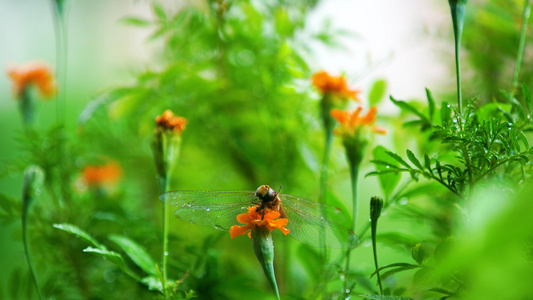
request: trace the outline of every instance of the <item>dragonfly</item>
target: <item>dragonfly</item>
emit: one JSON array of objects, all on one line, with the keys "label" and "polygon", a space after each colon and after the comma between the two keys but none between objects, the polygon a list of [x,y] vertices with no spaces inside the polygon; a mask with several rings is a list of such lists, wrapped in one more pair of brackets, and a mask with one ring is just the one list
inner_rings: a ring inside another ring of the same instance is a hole
[{"label": "dragonfly", "polygon": [[190,223],[214,228],[223,231],[228,231],[232,225],[239,225],[236,219],[238,214],[245,213],[250,205],[257,205],[257,212],[264,214],[266,208],[280,212],[280,218],[288,218],[288,223],[285,227],[290,230],[289,235],[301,242],[312,247],[353,248],[359,244],[359,238],[349,229],[322,216],[331,216],[340,215],[340,209],[287,194],[275,191],[267,185],[262,185],[255,191],[231,190],[203,191],[181,190],[166,192],[160,196],[160,200],[166,204],[176,207],[175,216],[182,220]]}]

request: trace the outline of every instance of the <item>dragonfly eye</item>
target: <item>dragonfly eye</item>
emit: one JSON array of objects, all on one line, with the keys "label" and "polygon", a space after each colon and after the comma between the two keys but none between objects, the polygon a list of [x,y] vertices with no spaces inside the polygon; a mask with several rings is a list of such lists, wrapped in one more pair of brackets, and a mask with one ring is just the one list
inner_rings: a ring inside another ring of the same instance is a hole
[{"label": "dragonfly eye", "polygon": [[269,197],[270,195],[271,188],[267,185],[261,185],[256,191],[256,196],[260,197],[258,198],[263,198],[268,195]]}]

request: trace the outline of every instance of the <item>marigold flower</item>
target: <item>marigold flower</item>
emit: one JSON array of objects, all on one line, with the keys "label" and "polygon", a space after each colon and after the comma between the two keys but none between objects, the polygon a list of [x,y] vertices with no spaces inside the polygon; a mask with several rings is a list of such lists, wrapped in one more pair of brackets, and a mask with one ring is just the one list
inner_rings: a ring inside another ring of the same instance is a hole
[{"label": "marigold flower", "polygon": [[162,115],[156,117],[155,121],[157,126],[158,127],[164,129],[171,130],[177,133],[177,134],[181,134],[185,128],[186,122],[187,124],[187,119],[177,116],[174,115],[172,111],[167,109]]},{"label": "marigold flower", "polygon": [[374,126],[373,125],[377,119],[376,115],[377,111],[377,107],[371,107],[367,114],[363,116],[359,116],[362,110],[362,107],[358,107],[354,112],[350,113],[349,112],[337,109],[332,109],[330,113],[332,117],[340,123],[341,127],[335,131],[335,134],[345,137],[352,136],[356,136],[362,127],[369,127],[372,132],[381,134],[385,134],[386,130],[382,127]]},{"label": "marigold flower", "polygon": [[248,233],[248,235],[251,239],[251,231],[254,231],[258,228],[267,228],[271,231],[275,229],[280,229],[286,236],[290,230],[284,227],[288,224],[288,219],[284,218],[279,218],[281,214],[277,211],[266,209],[265,213],[263,218],[261,213],[256,211],[259,206],[254,206],[252,207],[248,207],[248,213],[239,214],[237,217],[237,221],[242,224],[245,224],[241,226],[237,225],[232,226],[230,229],[231,238]]},{"label": "marigold flower", "polygon": [[348,88],[346,80],[342,75],[337,77],[331,76],[326,71],[321,71],[316,73],[312,77],[312,82],[314,86],[318,89],[324,94],[331,94],[337,97],[342,98],[347,98],[359,101],[357,94],[361,92],[358,90],[352,90]]},{"label": "marigold flower", "polygon": [[6,72],[13,82],[13,91],[16,98],[21,99],[26,91],[31,86],[36,86],[43,98],[48,99],[53,97],[56,91],[55,88],[55,81],[49,66],[43,63],[37,62],[31,62],[18,66],[8,66]]},{"label": "marigold flower", "polygon": [[92,187],[96,187],[103,186],[109,184],[116,184],[122,175],[122,169],[118,164],[113,162],[106,163],[108,164],[98,166],[88,165],[83,169],[82,173],[82,177],[86,182],[88,186]]}]

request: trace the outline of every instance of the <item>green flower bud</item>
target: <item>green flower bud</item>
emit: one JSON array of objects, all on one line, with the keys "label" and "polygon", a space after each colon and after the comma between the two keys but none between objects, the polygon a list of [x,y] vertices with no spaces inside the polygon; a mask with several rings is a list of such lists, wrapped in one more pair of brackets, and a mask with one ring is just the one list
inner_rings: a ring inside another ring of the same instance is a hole
[{"label": "green flower bud", "polygon": [[260,226],[251,231],[251,237],[254,251],[256,256],[262,267],[266,277],[272,288],[277,298],[279,299],[279,291],[276,282],[273,261],[274,263],[274,247],[270,228],[266,226]]}]

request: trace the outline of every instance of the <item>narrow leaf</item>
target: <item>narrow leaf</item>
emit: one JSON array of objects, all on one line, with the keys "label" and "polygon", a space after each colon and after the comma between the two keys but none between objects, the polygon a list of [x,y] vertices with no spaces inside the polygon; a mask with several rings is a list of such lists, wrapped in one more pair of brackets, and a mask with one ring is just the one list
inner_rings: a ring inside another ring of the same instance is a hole
[{"label": "narrow leaf", "polygon": [[451,118],[451,112],[450,105],[446,102],[442,102],[441,106],[441,110],[440,110],[442,126],[446,126],[450,120]]},{"label": "narrow leaf", "polygon": [[383,172],[378,175],[379,182],[386,199],[390,196],[398,184],[401,178],[401,174],[397,171],[393,172],[386,172],[391,170],[392,168],[397,169],[397,162],[387,154],[387,149],[381,146],[374,147],[373,154],[374,160],[378,160],[386,163],[385,165],[378,163],[374,162],[375,166],[377,170]]},{"label": "narrow leaf", "polygon": [[431,173],[433,173],[432,171],[430,158],[429,157],[426,153],[424,156],[425,164],[426,169]]},{"label": "narrow leaf", "polygon": [[409,159],[416,167],[423,171],[423,167],[419,160],[418,160],[414,154],[411,150],[407,149],[406,152]]},{"label": "narrow leaf", "polygon": [[372,106],[376,105],[384,98],[386,91],[387,87],[387,83],[385,80],[381,79],[375,82],[371,88],[368,98],[369,98],[369,104]]},{"label": "narrow leaf", "polygon": [[393,103],[401,109],[405,111],[408,111],[416,115],[422,120],[427,122],[430,123],[428,118],[423,114],[416,109],[415,107],[408,103],[404,101],[397,100],[395,99],[391,96],[390,98]]},{"label": "narrow leaf", "polygon": [[408,169],[412,169],[412,167],[400,157],[400,156],[393,152],[389,151],[385,152],[401,164],[408,168]]},{"label": "narrow leaf", "polygon": [[162,21],[166,21],[167,17],[163,8],[158,2],[154,2],[153,5],[153,10],[157,17]]},{"label": "narrow leaf", "polygon": [[533,115],[533,106],[531,98],[531,94],[529,89],[526,84],[523,84],[522,86],[522,90],[524,95],[524,99],[529,112],[529,115],[528,120],[531,116],[532,113]]},{"label": "narrow leaf", "polygon": [[75,235],[88,243],[93,246],[97,248],[104,248],[101,244],[96,241],[92,236],[83,230],[76,226],[71,224],[65,223],[61,223],[63,224],[53,224],[53,227],[70,233]]},{"label": "narrow leaf", "polygon": [[422,243],[417,243],[412,249],[412,258],[420,265],[421,265],[426,255],[426,248],[424,244]]},{"label": "narrow leaf", "polygon": [[135,242],[123,236],[115,235],[110,235],[109,239],[119,245],[122,249],[131,259],[134,263],[147,273],[151,275],[157,275],[156,265],[155,264],[145,249],[139,245]]},{"label": "narrow leaf", "polygon": [[435,109],[435,102],[429,89],[425,88],[428,102],[429,110],[429,117],[432,122],[433,120]]},{"label": "narrow leaf", "polygon": [[127,17],[120,19],[120,22],[124,24],[141,27],[144,27],[152,24],[151,23],[149,20],[142,19],[138,17]]}]

